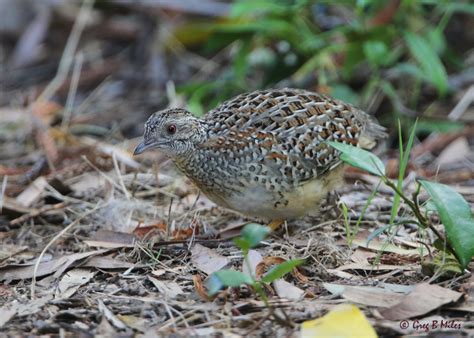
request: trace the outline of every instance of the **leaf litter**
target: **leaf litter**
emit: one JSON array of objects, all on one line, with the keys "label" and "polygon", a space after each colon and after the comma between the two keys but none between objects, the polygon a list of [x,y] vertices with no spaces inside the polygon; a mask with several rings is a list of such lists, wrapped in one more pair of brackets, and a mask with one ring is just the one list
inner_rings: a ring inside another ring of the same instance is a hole
[{"label": "leaf litter", "polygon": [[[400,227],[392,234],[385,232],[367,242],[368,235],[388,224],[393,195],[385,187],[364,214],[359,235],[347,246],[343,219],[337,207],[328,203],[319,217],[290,220],[284,230],[271,235],[249,252],[247,265],[232,240],[248,222],[259,222],[216,207],[204,197],[160,154],[147,154],[137,159],[131,155],[145,117],[156,105],[153,97],[134,83],[125,83],[126,71],[116,78],[113,74],[129,67],[121,60],[104,55],[104,60],[84,66],[79,81],[78,103],[65,129],[58,124],[68,109],[49,97],[45,100],[32,99],[28,107],[16,106],[2,99],[0,110],[1,150],[0,174],[2,178],[0,228],[0,279],[3,283],[0,313],[0,328],[8,333],[57,334],[64,331],[72,335],[88,332],[107,335],[130,334],[201,336],[215,335],[242,336],[257,323],[254,335],[299,336],[301,326],[309,337],[335,323],[346,323],[350,333],[356,332],[353,323],[364,323],[362,334],[368,337],[378,332],[400,333],[400,320],[413,319],[428,322],[450,317],[466,324],[474,311],[472,277],[468,274],[446,278],[424,275],[419,262],[431,259],[436,249],[426,238],[420,238],[412,226]],[[434,178],[452,184],[470,203],[471,213],[474,200],[472,164],[462,158],[473,159],[472,127],[455,134],[435,134],[415,146],[404,186],[414,192],[413,175]],[[290,332],[267,319],[266,306],[249,287],[227,289],[211,299],[205,286],[208,275],[225,267],[262,277],[274,264],[305,257],[306,264],[268,286],[271,304],[276,310],[283,309],[297,326]],[[374,176],[348,169],[346,176],[349,183],[338,192],[357,220],[377,180]],[[25,30],[23,40],[37,51],[42,35],[35,36]],[[56,89],[57,96],[64,99],[72,86],[72,77]],[[19,44],[17,63],[31,62]],[[387,172],[399,165],[396,160],[385,158]],[[137,37],[136,22],[130,21],[128,34]],[[37,280],[36,298],[31,297],[30,290],[33,278]],[[402,204],[397,221],[403,221],[407,208]],[[465,324],[463,333],[472,334],[472,328]],[[63,12],[62,23],[73,24]],[[125,37],[111,30],[117,40]],[[378,162],[373,173],[384,167]],[[86,91],[87,84],[98,91]]]}]

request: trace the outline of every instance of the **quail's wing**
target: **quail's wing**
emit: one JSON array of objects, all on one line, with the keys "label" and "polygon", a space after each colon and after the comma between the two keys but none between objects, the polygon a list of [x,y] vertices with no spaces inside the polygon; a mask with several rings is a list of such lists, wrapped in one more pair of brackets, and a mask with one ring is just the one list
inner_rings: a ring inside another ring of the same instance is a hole
[{"label": "quail's wing", "polygon": [[212,129],[215,136],[230,144],[239,143],[243,139],[248,142],[250,147],[264,144],[264,156],[260,155],[258,160],[276,170],[284,172],[286,176],[299,182],[308,180],[322,175],[341,163],[337,151],[324,142],[332,140],[350,144],[363,146],[364,134],[370,134],[365,130],[373,125],[377,126],[367,114],[350,105],[326,96],[307,91],[294,89],[282,89],[280,90],[264,90],[240,95],[233,99],[225,102],[212,111],[208,113],[207,118],[213,122]]}]

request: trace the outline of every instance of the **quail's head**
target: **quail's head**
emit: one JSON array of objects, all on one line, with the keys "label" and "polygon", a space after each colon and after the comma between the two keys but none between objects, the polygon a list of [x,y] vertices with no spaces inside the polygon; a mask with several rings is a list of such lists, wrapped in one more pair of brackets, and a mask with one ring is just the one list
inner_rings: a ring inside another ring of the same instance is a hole
[{"label": "quail's head", "polygon": [[202,121],[196,118],[189,112],[183,109],[169,109],[154,113],[149,118],[145,124],[145,128],[143,140],[134,150],[134,155],[140,154],[148,150],[157,149],[163,152],[167,155],[173,158],[187,153],[193,150],[195,146],[205,138],[206,132]]}]

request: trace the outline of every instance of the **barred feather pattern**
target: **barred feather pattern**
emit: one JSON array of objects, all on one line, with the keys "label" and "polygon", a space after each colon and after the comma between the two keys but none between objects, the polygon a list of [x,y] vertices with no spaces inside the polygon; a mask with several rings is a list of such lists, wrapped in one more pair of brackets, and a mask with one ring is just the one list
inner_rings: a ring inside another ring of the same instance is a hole
[{"label": "barred feather pattern", "polygon": [[384,137],[386,131],[367,114],[351,105],[327,96],[303,90],[287,89],[264,90],[243,94],[223,103],[200,119],[196,119],[195,124],[199,126],[199,135],[203,136],[192,145],[188,151],[171,156],[178,167],[197,184],[199,188],[218,204],[248,214],[269,218],[284,218],[300,216],[305,213],[304,209],[316,203],[341,181],[340,159],[338,151],[326,144],[325,141],[336,141],[363,147],[370,146],[378,139]]}]

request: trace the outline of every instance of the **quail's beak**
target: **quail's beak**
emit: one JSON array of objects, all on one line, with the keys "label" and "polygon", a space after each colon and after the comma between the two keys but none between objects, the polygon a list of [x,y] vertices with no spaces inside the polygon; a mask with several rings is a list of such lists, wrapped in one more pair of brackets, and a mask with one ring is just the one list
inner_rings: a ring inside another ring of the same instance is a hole
[{"label": "quail's beak", "polygon": [[146,151],[152,149],[159,149],[166,145],[168,142],[162,140],[150,139],[145,139],[137,145],[134,151],[133,156],[141,154]]},{"label": "quail's beak", "polygon": [[133,155],[138,155],[150,149],[155,147],[155,144],[152,142],[147,142],[144,140],[138,144],[135,149]]}]

